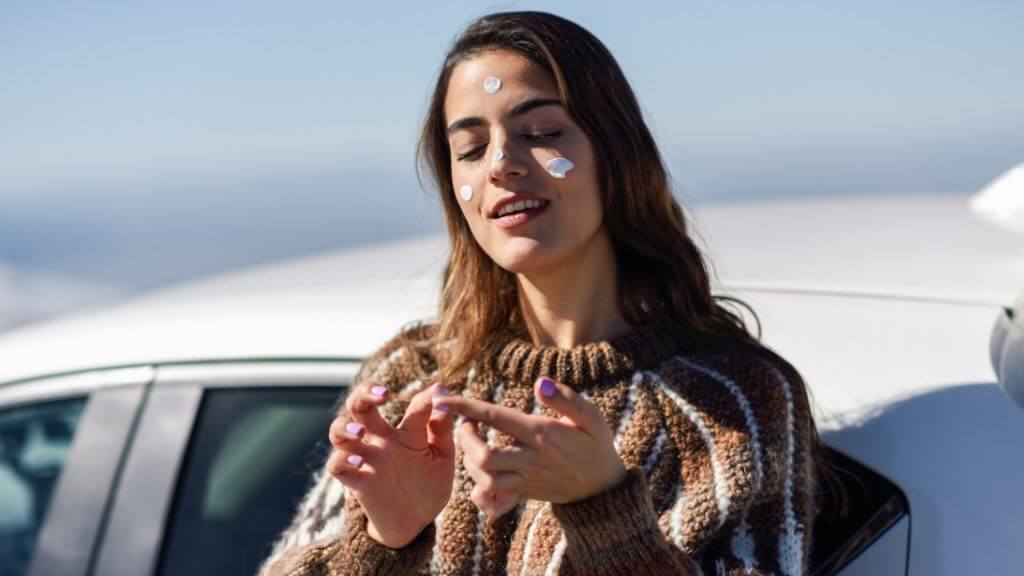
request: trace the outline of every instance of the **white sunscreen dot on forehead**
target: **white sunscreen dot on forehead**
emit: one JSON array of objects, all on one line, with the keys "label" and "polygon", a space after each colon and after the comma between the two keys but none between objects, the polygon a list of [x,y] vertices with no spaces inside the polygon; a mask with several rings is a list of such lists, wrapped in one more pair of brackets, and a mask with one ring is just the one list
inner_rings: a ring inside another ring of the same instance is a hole
[{"label": "white sunscreen dot on forehead", "polygon": [[505,156],[504,151],[500,148],[495,151],[493,156],[493,160],[496,161],[502,160]]},{"label": "white sunscreen dot on forehead", "polygon": [[572,162],[566,158],[562,157],[556,157],[549,160],[545,163],[548,172],[555,178],[564,178],[567,172],[573,168],[574,166]]},{"label": "white sunscreen dot on forehead", "polygon": [[483,86],[485,91],[490,94],[494,94],[499,90],[501,86],[501,82],[499,78],[492,76],[488,76],[484,81]]},{"label": "white sunscreen dot on forehead", "polygon": [[471,200],[472,196],[472,189],[469,184],[461,186],[460,191],[460,195],[463,200],[467,201]]}]

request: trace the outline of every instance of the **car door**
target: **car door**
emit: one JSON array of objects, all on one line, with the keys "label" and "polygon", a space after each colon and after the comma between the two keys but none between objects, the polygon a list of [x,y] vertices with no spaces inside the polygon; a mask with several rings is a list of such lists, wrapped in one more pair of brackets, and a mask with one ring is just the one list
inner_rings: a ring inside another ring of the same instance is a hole
[{"label": "car door", "polygon": [[93,371],[23,380],[0,386],[0,576],[41,575],[84,575],[88,573],[104,516],[133,424],[154,373],[147,366]]},{"label": "car door", "polygon": [[93,572],[102,575],[183,574],[254,575],[277,535],[287,526],[316,469],[328,454],[327,429],[360,363],[345,361],[276,361],[159,366],[130,449]]}]

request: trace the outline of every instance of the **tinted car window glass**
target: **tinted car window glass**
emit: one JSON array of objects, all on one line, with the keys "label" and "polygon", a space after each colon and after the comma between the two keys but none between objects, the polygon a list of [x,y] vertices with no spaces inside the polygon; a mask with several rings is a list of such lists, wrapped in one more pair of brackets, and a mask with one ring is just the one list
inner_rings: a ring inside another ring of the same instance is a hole
[{"label": "tinted car window glass", "polygon": [[212,390],[205,393],[177,489],[160,560],[160,573],[170,575],[251,575],[256,573],[260,561],[268,555],[274,539],[289,523],[301,498],[308,489],[315,469],[322,464],[331,448],[326,435],[343,388],[261,388]]},{"label": "tinted car window glass", "polygon": [[26,571],[55,485],[69,452],[74,432],[86,402],[85,397],[0,409],[0,576],[20,576]]}]

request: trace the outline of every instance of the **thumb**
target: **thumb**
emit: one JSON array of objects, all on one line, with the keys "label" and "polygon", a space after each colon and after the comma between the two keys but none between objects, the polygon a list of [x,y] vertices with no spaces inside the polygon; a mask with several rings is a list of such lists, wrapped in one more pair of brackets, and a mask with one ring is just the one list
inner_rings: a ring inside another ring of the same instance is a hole
[{"label": "thumb", "polygon": [[443,389],[444,384],[440,382],[435,383],[423,389],[415,394],[407,406],[405,414],[401,422],[396,428],[413,431],[420,431],[424,430],[431,416],[432,410],[432,402],[431,395],[440,388]]},{"label": "thumb", "polygon": [[[441,405],[434,408],[427,425],[428,431],[428,443],[441,451],[445,456],[454,456],[454,419],[450,412],[450,406]],[[437,390],[433,392],[432,399],[446,396],[447,392],[442,383]]]},{"label": "thumb", "polygon": [[591,434],[595,434],[599,431],[597,417],[603,419],[598,408],[585,399],[571,388],[546,377],[541,377],[535,383],[535,394],[541,403],[549,407],[556,412],[566,417],[580,428]]}]

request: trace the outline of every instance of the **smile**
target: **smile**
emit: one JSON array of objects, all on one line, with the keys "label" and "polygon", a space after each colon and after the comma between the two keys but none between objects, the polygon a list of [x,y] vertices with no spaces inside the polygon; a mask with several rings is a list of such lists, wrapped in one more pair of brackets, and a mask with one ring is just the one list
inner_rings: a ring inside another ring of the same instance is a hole
[{"label": "smile", "polygon": [[501,212],[507,212],[493,219],[493,222],[499,227],[506,230],[518,227],[537,218],[542,213],[547,209],[548,201],[528,201],[522,203],[522,207],[519,207],[520,203],[503,208]]}]

